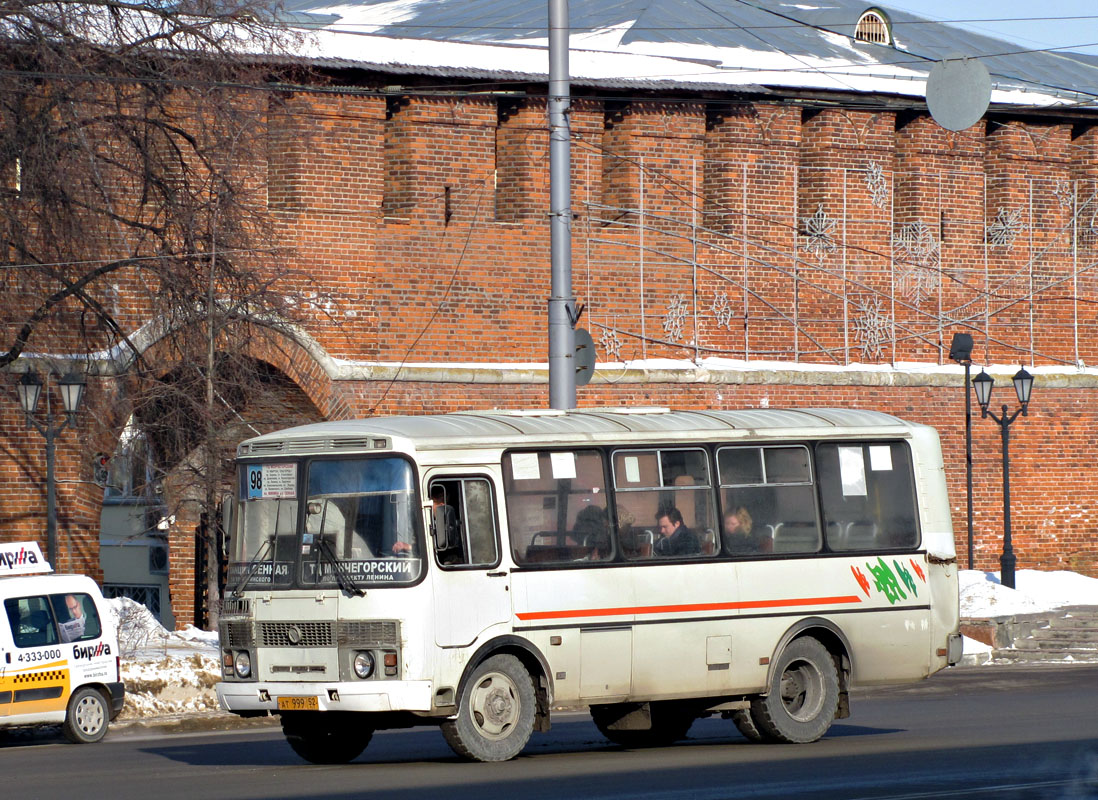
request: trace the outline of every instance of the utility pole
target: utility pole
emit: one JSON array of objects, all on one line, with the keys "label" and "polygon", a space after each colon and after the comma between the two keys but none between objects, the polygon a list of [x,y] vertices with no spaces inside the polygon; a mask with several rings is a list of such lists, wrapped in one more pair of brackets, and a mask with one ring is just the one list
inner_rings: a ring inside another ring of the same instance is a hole
[{"label": "utility pole", "polygon": [[570,179],[570,151],[569,21],[568,0],[549,0],[549,100],[548,104],[550,135],[550,207],[551,289],[548,312],[548,355],[550,408],[565,410],[576,408],[575,337],[575,299],[572,293]]}]

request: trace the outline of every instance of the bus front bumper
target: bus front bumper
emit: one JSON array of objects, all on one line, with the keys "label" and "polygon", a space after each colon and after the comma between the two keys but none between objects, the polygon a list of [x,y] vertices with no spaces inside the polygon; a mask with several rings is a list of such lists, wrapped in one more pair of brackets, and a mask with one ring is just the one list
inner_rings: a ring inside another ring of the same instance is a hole
[{"label": "bus front bumper", "polygon": [[220,708],[233,713],[278,712],[284,710],[352,711],[363,712],[416,711],[427,712],[432,709],[432,685],[430,681],[390,681],[305,683],[301,682],[222,682],[215,686]]}]

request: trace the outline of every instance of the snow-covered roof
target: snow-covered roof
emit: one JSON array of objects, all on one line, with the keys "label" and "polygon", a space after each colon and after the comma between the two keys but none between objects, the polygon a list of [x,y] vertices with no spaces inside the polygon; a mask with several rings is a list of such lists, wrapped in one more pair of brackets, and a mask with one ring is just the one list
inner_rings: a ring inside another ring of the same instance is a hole
[{"label": "snow-covered roof", "polygon": [[[868,0],[672,0],[585,0],[571,3],[569,72],[574,85],[615,87],[701,89],[759,92],[761,88],[899,95],[922,99],[929,70],[941,58],[963,56],[979,58],[993,76],[992,104],[1037,106],[1094,103],[1098,95],[1098,59],[1078,53],[1024,51],[1017,45],[936,22]],[[423,74],[503,81],[546,80],[548,71],[547,0],[303,0],[288,0],[284,9],[291,23],[314,30],[301,54],[323,65],[356,67],[398,74]],[[893,44],[874,44],[853,39],[860,15],[870,8],[882,9],[891,24]]]}]

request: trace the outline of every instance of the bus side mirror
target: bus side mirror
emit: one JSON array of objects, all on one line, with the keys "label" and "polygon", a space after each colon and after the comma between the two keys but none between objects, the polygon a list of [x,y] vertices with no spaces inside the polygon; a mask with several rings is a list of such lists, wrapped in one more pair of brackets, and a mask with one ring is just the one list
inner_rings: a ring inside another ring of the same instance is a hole
[{"label": "bus side mirror", "polygon": [[227,494],[222,497],[220,504],[220,512],[221,528],[224,534],[224,539],[226,550],[230,551],[231,549],[229,545],[233,528],[232,525],[233,519],[234,499],[234,495]]}]

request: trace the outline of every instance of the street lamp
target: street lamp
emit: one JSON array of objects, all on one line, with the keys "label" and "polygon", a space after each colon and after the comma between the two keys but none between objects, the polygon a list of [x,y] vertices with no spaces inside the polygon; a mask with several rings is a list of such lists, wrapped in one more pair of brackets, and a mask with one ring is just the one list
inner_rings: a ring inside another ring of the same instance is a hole
[{"label": "street lamp", "polygon": [[58,423],[47,393],[47,404],[44,424],[38,421],[35,414],[43,387],[42,379],[35,370],[28,370],[23,375],[16,387],[19,401],[29,427],[34,428],[46,439],[47,482],[47,559],[56,570],[57,526],[55,463],[55,438],[67,427],[75,421],[86,385],[86,380],[83,374],[72,369],[58,381],[65,417]]},{"label": "street lamp", "polygon": [[971,430],[971,397],[969,392],[971,357],[973,346],[973,337],[966,333],[956,333],[951,343],[949,358],[964,366],[965,426],[966,481],[967,495],[968,568],[973,570],[974,556],[972,443]]},{"label": "street lamp", "polygon": [[983,371],[973,380],[973,387],[981,407],[982,417],[990,417],[1000,426],[1002,441],[1004,524],[1003,552],[1000,559],[1001,569],[1001,584],[1010,588],[1015,588],[1015,575],[1016,559],[1012,548],[1009,482],[1009,427],[1019,415],[1027,416],[1029,402],[1033,384],[1033,377],[1023,367],[1013,376],[1013,383],[1020,406],[1010,415],[1006,404],[1002,405],[1001,414],[997,415],[988,409],[994,380]]}]

